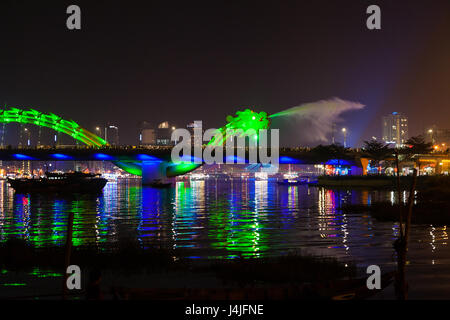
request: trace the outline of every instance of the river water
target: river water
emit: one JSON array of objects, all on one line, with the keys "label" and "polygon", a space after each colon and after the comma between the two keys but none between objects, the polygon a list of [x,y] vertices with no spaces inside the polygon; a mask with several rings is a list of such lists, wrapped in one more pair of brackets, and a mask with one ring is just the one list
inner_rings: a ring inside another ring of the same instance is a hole
[{"label": "river water", "polygon": [[[203,181],[177,182],[174,189],[157,189],[141,186],[139,180],[133,179],[108,182],[101,196],[57,197],[53,196],[15,194],[5,181],[0,181],[0,243],[12,237],[22,238],[37,246],[64,245],[68,212],[74,212],[74,246],[85,245],[102,246],[125,240],[132,240],[144,247],[178,248],[186,258],[227,259],[242,256],[262,257],[280,255],[295,251],[317,255],[335,257],[343,261],[352,261],[362,268],[374,264],[379,265],[383,271],[395,270],[396,262],[392,244],[398,233],[398,223],[377,221],[366,213],[344,213],[339,209],[344,203],[363,204],[383,200],[394,201],[394,193],[390,191],[334,190],[304,186],[282,186],[271,180],[238,179],[224,181],[211,178]],[[430,225],[414,225],[411,234],[408,271],[411,298],[450,298],[447,288],[450,284],[450,252],[446,227],[438,227]]]}]

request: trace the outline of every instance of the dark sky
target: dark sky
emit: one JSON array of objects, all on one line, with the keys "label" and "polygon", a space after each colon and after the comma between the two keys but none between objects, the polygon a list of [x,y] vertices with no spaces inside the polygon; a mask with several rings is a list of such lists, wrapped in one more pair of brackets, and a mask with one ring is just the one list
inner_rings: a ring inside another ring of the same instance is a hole
[{"label": "dark sky", "polygon": [[[350,142],[355,144],[374,135],[380,137],[381,115],[394,111],[403,112],[409,116],[411,133],[416,134],[433,124],[450,129],[450,0],[412,1],[317,0],[313,1],[194,1],[172,2],[100,1],[1,1],[0,8],[0,104],[5,102],[10,106],[27,106],[73,119],[89,129],[98,124],[109,122],[119,126],[122,143],[137,143],[138,123],[143,120],[155,122],[169,120],[181,126],[193,120],[203,120],[207,127],[223,126],[227,115],[248,106],[274,113],[299,104],[335,97],[361,102],[367,106],[365,110],[346,115],[344,124],[351,129]],[[82,12],[82,31],[66,30],[66,7],[71,4],[80,5]],[[366,7],[377,3],[382,9],[382,30],[370,31],[366,28]]]}]

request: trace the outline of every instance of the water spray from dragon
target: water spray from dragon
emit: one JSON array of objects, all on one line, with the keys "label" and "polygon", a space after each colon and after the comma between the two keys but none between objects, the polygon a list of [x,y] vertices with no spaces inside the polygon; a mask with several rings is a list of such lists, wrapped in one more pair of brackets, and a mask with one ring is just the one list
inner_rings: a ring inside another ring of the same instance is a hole
[{"label": "water spray from dragon", "polygon": [[316,102],[302,104],[268,116],[266,112],[258,112],[248,109],[244,111],[237,111],[235,117],[229,116],[227,118],[228,124],[219,129],[224,135],[227,129],[237,130],[240,129],[245,132],[248,128],[256,130],[274,128],[284,129],[295,125],[296,135],[304,138],[303,141],[312,142],[326,142],[332,129],[332,124],[338,122],[342,121],[341,115],[346,112],[364,108],[364,105],[357,102],[346,101],[339,98],[331,98],[333,99],[323,100]]}]

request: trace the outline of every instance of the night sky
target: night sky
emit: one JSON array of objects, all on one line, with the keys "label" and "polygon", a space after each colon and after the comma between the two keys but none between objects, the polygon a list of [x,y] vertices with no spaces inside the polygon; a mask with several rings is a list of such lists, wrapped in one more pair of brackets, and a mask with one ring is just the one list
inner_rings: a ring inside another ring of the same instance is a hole
[{"label": "night sky", "polygon": [[[89,129],[107,122],[119,126],[121,143],[134,144],[138,143],[138,123],[144,119],[153,122],[172,121],[181,126],[194,120],[202,120],[207,128],[223,126],[226,116],[247,106],[273,113],[304,103],[336,97],[365,104],[367,109],[346,115],[344,123],[350,130],[349,142],[353,145],[381,133],[381,115],[395,111],[402,112],[409,116],[411,134],[417,134],[433,124],[450,130],[450,0],[412,1],[317,0],[313,1],[192,1],[174,2],[98,1],[1,1],[0,9],[0,103],[10,106],[27,106],[73,119]],[[82,31],[71,31],[66,28],[66,7],[71,4],[80,5],[82,12]],[[371,4],[380,5],[382,12],[382,30],[371,31],[366,28],[366,7]]]}]

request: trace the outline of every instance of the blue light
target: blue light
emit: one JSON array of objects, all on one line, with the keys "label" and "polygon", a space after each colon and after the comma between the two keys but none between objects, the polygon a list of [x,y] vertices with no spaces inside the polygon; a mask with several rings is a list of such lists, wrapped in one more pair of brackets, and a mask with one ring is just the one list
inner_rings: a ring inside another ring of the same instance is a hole
[{"label": "blue light", "polygon": [[248,163],[247,159],[243,159],[235,155],[233,156],[228,156],[224,159],[226,159],[226,163]]},{"label": "blue light", "polygon": [[56,159],[63,160],[68,160],[73,158],[67,155],[61,154],[53,154],[52,157]]},{"label": "blue light", "polygon": [[348,168],[343,168],[339,167],[335,169],[335,174],[343,176],[345,176],[349,174],[349,172]]},{"label": "blue light", "polygon": [[332,159],[328,161],[325,163],[328,165],[354,165],[354,162],[346,160],[338,159]]},{"label": "blue light", "polygon": [[184,162],[198,163],[202,163],[204,161],[200,158],[198,158],[194,156],[190,156],[184,155],[180,157],[181,161]]},{"label": "blue light", "polygon": [[13,157],[19,160],[33,160],[33,158],[29,156],[21,154],[13,154]]},{"label": "blue light", "polygon": [[94,157],[99,160],[113,160],[113,157],[105,154],[100,153],[96,153],[95,155],[94,153]]},{"label": "blue light", "polygon": [[282,164],[301,164],[302,162],[300,160],[285,156],[281,156],[279,159],[279,163]]},{"label": "blue light", "polygon": [[137,158],[142,161],[162,161],[156,157],[145,154],[140,154],[136,156],[138,157]]}]

